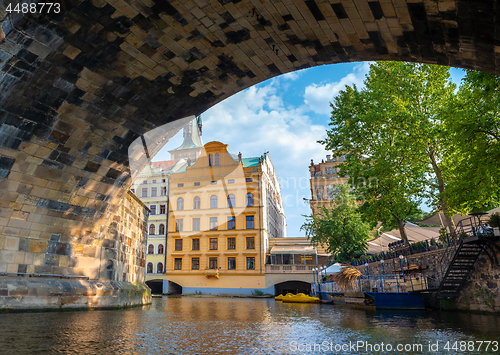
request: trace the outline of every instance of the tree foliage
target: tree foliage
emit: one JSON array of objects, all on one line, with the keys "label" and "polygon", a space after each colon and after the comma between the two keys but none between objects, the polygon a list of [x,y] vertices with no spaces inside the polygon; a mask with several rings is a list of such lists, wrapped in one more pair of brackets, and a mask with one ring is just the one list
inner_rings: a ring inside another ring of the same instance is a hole
[{"label": "tree foliage", "polygon": [[494,207],[500,204],[500,94],[500,77],[492,74],[468,70],[465,77],[462,81],[454,102],[449,106],[450,113],[446,122],[446,130],[449,135],[447,152],[444,161],[449,172],[447,183],[449,187],[446,197],[452,206],[459,212],[466,213],[475,208],[486,206]]},{"label": "tree foliage", "polygon": [[[397,62],[379,62],[371,65],[362,90],[358,90],[355,85],[340,92],[332,104],[331,128],[327,133],[327,138],[321,142],[336,155],[347,154],[347,158],[341,169],[341,173],[350,177],[357,190],[364,198],[363,213],[371,222],[380,221],[387,225],[398,226],[404,239],[404,220],[416,213],[421,198],[425,198],[446,214],[450,214],[450,207],[445,199],[446,185],[446,172],[443,167],[446,139],[445,122],[450,112],[448,104],[453,98],[455,86],[451,81],[448,68],[432,65]],[[449,229],[454,230],[451,221],[448,217],[447,222]]]},{"label": "tree foliage", "polygon": [[322,245],[327,247],[327,251],[332,254],[337,261],[346,261],[351,259],[356,251],[365,251],[367,248],[367,241],[370,236],[370,229],[367,223],[363,221],[354,197],[349,191],[349,187],[345,185],[336,185],[337,193],[334,200],[331,200],[330,206],[322,206],[312,215],[306,216],[306,222],[301,226],[301,230],[305,230],[307,238],[310,238],[313,245]]}]

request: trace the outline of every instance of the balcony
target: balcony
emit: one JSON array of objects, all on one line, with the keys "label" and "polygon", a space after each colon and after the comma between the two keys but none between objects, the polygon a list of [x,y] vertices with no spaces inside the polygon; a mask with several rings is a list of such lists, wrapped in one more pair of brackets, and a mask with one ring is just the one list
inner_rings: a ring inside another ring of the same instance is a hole
[{"label": "balcony", "polygon": [[311,265],[289,264],[265,264],[265,274],[287,274],[291,273],[298,274],[308,274],[312,273],[312,270],[319,267],[323,267],[326,265],[317,265],[315,264]]}]

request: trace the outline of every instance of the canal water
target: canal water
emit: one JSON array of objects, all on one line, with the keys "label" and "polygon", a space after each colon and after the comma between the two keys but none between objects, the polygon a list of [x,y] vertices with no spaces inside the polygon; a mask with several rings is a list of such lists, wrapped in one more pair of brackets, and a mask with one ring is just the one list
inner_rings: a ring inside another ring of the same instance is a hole
[{"label": "canal water", "polygon": [[464,313],[405,311],[373,311],[333,305],[315,304],[286,304],[269,299],[212,298],[200,297],[165,297],[153,299],[152,305],[122,310],[22,313],[0,313],[0,354],[308,354],[378,354],[385,353],[406,354],[476,354],[500,352],[500,317],[488,315],[473,315]]}]

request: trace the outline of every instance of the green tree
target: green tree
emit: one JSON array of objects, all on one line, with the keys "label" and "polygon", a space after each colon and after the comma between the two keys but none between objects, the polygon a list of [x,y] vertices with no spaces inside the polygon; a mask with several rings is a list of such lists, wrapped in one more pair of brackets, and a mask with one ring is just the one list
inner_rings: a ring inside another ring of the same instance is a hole
[{"label": "green tree", "polygon": [[337,184],[335,187],[337,190],[335,197],[331,202],[330,206],[322,206],[318,208],[314,214],[306,216],[306,222],[301,226],[301,230],[305,230],[307,236],[313,245],[322,245],[327,247],[328,252],[332,254],[337,261],[346,261],[351,259],[357,251],[365,251],[367,248],[367,241],[370,236],[370,229],[367,223],[362,220],[355,198],[349,191],[349,186]]},{"label": "green tree", "polygon": [[[346,161],[341,168],[341,173],[350,177],[358,192],[362,193],[367,203],[363,211],[372,222],[376,219],[399,227],[402,237],[405,237],[403,221],[415,213],[421,198],[426,198],[447,215],[451,215],[451,208],[445,199],[446,185],[446,178],[442,163],[445,150],[446,135],[444,121],[450,113],[449,104],[453,97],[455,86],[451,81],[448,68],[440,66],[398,62],[380,62],[371,65],[362,90],[348,86],[336,96],[332,104],[331,129],[327,131],[327,138],[320,142],[337,155],[347,154]],[[366,186],[368,177],[376,178],[379,182],[372,186]],[[455,231],[451,219],[447,217],[445,223],[450,231]]]},{"label": "green tree", "polygon": [[500,205],[500,76],[491,74],[468,70],[461,84],[455,100],[452,106],[453,114],[447,115],[446,128],[449,135],[448,150],[444,161],[449,172],[448,177],[448,191],[446,195],[447,200],[460,212],[466,213],[475,208],[480,208],[485,205],[492,207]]}]

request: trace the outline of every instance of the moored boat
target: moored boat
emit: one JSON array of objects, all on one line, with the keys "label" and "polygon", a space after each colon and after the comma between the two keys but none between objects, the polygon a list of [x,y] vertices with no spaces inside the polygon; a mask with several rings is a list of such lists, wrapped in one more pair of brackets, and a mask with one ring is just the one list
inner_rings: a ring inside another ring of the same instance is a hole
[{"label": "moored boat", "polygon": [[298,293],[297,295],[287,295],[282,297],[281,301],[287,303],[319,303],[320,299],[317,297],[313,297],[306,295],[302,293]]}]

